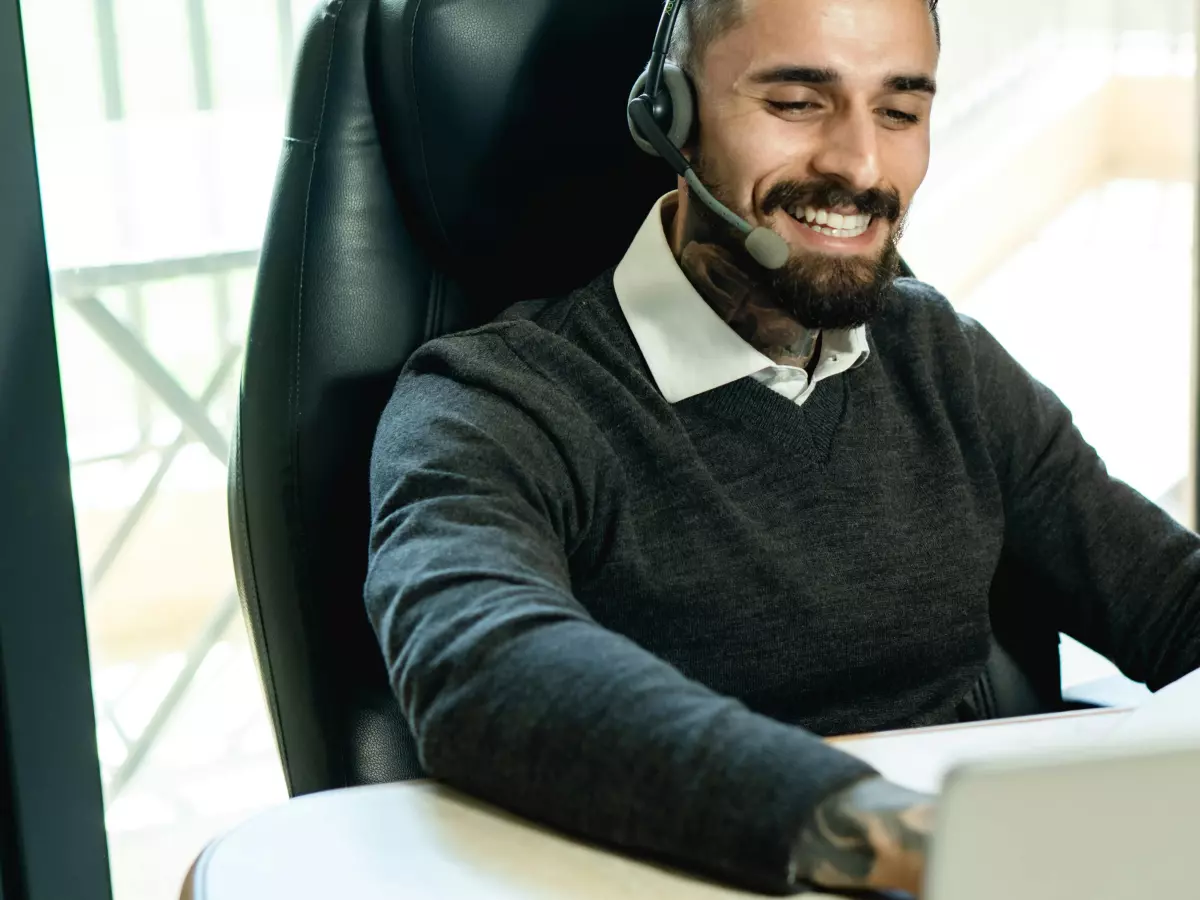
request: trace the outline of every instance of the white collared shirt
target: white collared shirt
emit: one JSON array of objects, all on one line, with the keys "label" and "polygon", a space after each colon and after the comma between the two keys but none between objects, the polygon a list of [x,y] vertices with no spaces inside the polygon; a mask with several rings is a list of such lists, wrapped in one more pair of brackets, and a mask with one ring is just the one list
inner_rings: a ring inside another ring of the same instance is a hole
[{"label": "white collared shirt", "polygon": [[820,357],[811,379],[803,368],[778,365],[739,336],[700,296],[679,266],[665,234],[662,219],[662,204],[675,196],[672,192],[657,201],[615,272],[614,282],[617,298],[641,352],[661,393],[672,404],[750,376],[800,405],[810,397],[817,383],[864,363],[869,354],[865,327],[824,331]]}]

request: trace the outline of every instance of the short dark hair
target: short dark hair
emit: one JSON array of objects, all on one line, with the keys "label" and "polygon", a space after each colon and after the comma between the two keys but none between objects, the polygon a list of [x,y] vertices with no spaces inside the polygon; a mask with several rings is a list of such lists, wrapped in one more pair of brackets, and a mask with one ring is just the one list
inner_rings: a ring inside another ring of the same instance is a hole
[{"label": "short dark hair", "polygon": [[[695,77],[700,60],[710,44],[740,22],[743,0],[680,0],[684,5],[683,13],[677,22],[671,45],[670,57],[686,72]],[[939,47],[941,43],[940,23],[937,9],[939,0],[927,0]]]}]

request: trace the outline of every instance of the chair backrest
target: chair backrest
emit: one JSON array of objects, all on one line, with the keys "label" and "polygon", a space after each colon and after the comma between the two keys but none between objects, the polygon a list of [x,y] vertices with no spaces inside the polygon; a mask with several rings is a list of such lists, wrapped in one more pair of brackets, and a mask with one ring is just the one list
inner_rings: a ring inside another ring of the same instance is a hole
[{"label": "chair backrest", "polygon": [[619,259],[654,199],[674,184],[669,169],[636,149],[626,131],[624,101],[644,63],[661,6],[651,0],[327,0],[313,17],[300,50],[275,193],[263,245],[247,349],[230,478],[230,512],[237,577],[290,790],[296,793],[418,776],[415,748],[392,694],[362,600],[369,526],[368,463],[377,419],[412,349],[432,337],[488,320],[514,300],[559,294],[591,279]]},{"label": "chair backrest", "polygon": [[259,267],[230,472],[230,511],[236,573],[290,791],[294,794],[419,776],[413,737],[399,713],[362,600],[369,526],[368,463],[377,419],[410,352],[432,337],[488,320],[515,300],[559,294],[586,282],[619,259],[654,199],[675,183],[668,167],[638,151],[626,131],[624,105],[631,84],[644,65],[661,6],[654,0],[326,0],[311,21],[299,55],[277,182]]}]

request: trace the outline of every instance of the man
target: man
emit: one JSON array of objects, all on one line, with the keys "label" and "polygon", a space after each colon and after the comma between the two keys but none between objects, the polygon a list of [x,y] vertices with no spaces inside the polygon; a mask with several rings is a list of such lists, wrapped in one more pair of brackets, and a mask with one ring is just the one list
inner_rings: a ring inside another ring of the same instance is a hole
[{"label": "man", "polygon": [[891,784],[817,736],[954,722],[989,655],[988,591],[1002,552],[1019,560],[1065,598],[1045,619],[1114,659],[1128,675],[1159,688],[1200,665],[1200,541],[1126,486],[1111,480],[1055,396],[1028,376],[978,324],[959,317],[930,287],[896,277],[900,226],[929,163],[929,121],[939,49],[935,5],[922,0],[690,0],[677,56],[696,88],[698,127],[685,151],[712,193],[743,217],[787,240],[790,262],[771,273],[749,258],[738,234],[681,188],[657,203],[617,269],[560,301],[519,304],[490,326],[429,343],[414,355],[380,424],[373,466],[374,525],[366,599],[399,698],[430,774],[500,805],[591,839],[721,876],[752,888],[782,892],[806,885],[919,891],[933,800]]}]

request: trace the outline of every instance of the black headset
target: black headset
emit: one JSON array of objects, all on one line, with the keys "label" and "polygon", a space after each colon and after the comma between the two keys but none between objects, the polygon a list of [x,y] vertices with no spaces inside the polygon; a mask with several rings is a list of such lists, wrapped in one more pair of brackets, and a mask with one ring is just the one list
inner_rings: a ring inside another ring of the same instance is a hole
[{"label": "black headset", "polygon": [[676,22],[684,4],[683,0],[666,0],[647,67],[635,83],[629,98],[628,112],[630,129],[635,142],[647,153],[663,157],[677,170],[688,167],[687,161],[679,151],[688,141],[694,124],[694,96],[689,78],[679,67],[667,59]]},{"label": "black headset", "polygon": [[662,157],[686,182],[692,194],[717,215],[745,236],[746,249],[754,259],[767,269],[781,269],[790,258],[790,248],[785,240],[769,228],[753,226],[716,199],[700,180],[681,151],[691,135],[695,119],[695,100],[690,80],[684,71],[667,59],[671,37],[685,0],[666,0],[646,70],[636,81],[631,92],[627,109],[628,124],[634,140],[646,153]]}]

